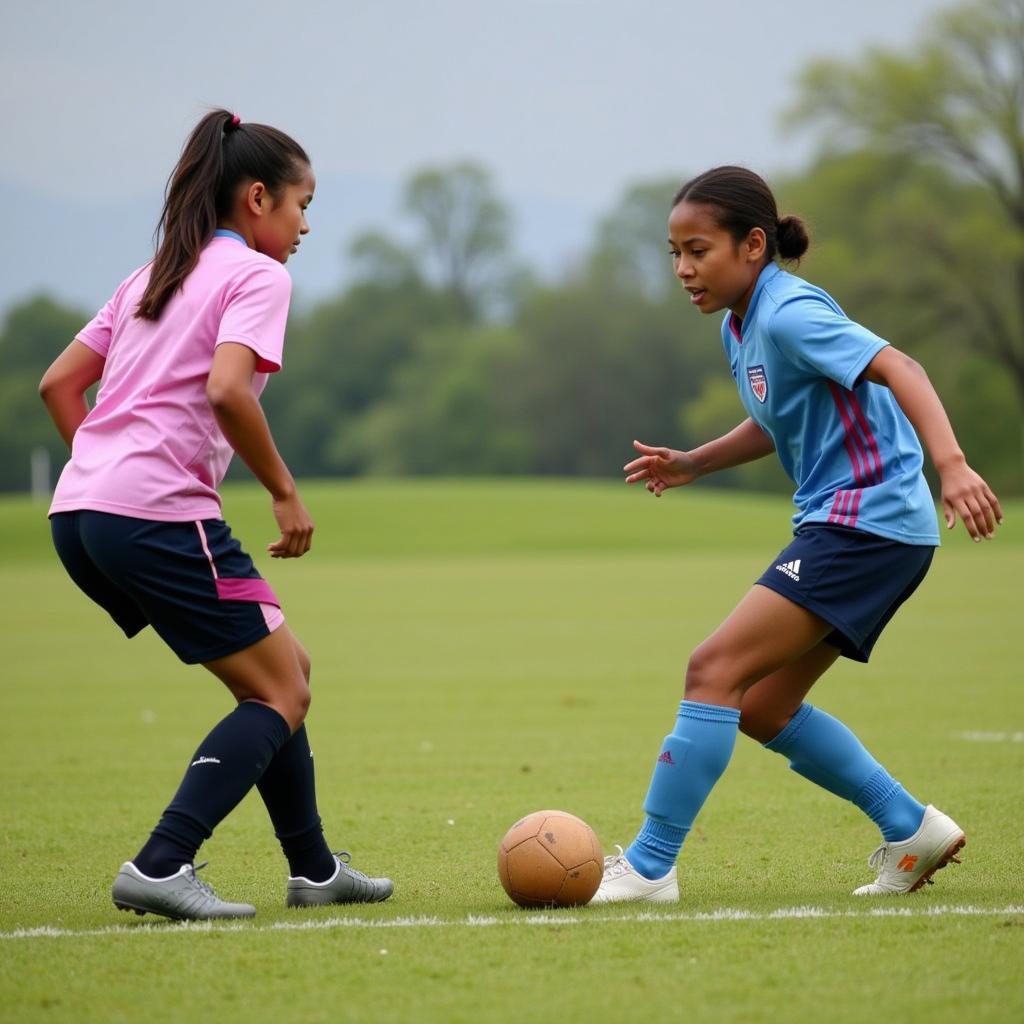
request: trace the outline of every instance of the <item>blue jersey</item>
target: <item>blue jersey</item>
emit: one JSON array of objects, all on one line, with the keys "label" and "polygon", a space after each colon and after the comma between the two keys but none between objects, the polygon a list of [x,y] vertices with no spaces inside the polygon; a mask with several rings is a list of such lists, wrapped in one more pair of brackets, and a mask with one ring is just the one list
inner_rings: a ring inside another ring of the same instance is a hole
[{"label": "blue jersey", "polygon": [[888,343],[849,319],[826,292],[770,264],[760,274],[743,322],[730,312],[722,323],[722,339],[742,401],[752,419],[772,438],[783,467],[796,484],[794,527],[815,522],[846,526],[908,544],[939,545],[935,506],[922,472],[923,452],[915,432],[888,387],[857,381],[872,359]]}]

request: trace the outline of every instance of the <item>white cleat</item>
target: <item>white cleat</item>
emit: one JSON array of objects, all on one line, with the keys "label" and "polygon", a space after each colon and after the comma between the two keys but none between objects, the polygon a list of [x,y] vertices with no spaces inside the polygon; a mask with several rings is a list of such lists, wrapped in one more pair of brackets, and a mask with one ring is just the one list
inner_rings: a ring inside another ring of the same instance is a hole
[{"label": "white cleat", "polygon": [[966,842],[963,830],[950,817],[928,804],[919,830],[908,839],[899,842],[883,843],[868,859],[869,866],[878,870],[879,874],[875,881],[854,890],[853,895],[894,895],[913,892],[930,882],[933,874],[950,862],[961,863],[956,855]]},{"label": "white cleat", "polygon": [[641,902],[664,903],[677,902],[679,898],[677,872],[675,866],[661,879],[649,880],[639,874],[627,860],[621,846],[616,846],[617,854],[605,857],[603,877],[600,886],[590,902],[594,904],[625,902]]}]

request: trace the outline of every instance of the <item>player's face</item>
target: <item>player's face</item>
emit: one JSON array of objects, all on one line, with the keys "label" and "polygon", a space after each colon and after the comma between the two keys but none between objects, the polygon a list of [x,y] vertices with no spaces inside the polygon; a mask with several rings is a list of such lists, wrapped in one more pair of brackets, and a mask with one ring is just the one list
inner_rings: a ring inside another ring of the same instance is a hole
[{"label": "player's face", "polygon": [[745,240],[736,243],[729,232],[717,224],[713,208],[705,204],[691,203],[684,200],[674,207],[669,218],[669,243],[675,273],[690,296],[690,302],[706,315],[728,308],[743,318],[764,261],[764,235],[760,228],[754,228]]},{"label": "player's face", "polygon": [[312,199],[316,184],[312,169],[306,165],[298,181],[284,186],[276,199],[267,192],[266,199],[267,206],[264,213],[254,225],[254,248],[284,264],[297,249],[301,238],[310,231],[305,212]]}]

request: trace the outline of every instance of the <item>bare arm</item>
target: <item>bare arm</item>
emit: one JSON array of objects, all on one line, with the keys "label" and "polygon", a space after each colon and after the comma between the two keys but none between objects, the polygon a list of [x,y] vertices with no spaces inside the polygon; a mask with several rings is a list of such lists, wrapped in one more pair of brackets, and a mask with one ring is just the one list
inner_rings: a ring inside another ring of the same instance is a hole
[{"label": "bare arm", "polygon": [[252,391],[252,380],[256,364],[256,355],[250,348],[239,343],[228,342],[217,346],[207,383],[206,395],[218,424],[227,440],[271,496],[273,512],[281,531],[281,538],[267,547],[273,557],[299,557],[310,549],[314,525],[298,494],[294,480],[276,447],[260,403]]},{"label": "bare arm", "polygon": [[775,451],[774,440],[749,417],[730,432],[693,450],[689,454],[698,466],[701,476],[740,465],[763,458]]},{"label": "bare arm", "polygon": [[703,476],[765,457],[775,450],[774,441],[749,417],[728,433],[689,452],[647,446],[638,441],[632,443],[641,456],[625,465],[626,483],[646,482],[646,489],[658,497],[668,488],[686,485]]},{"label": "bare arm", "polygon": [[947,527],[953,529],[958,514],[974,541],[993,537],[996,525],[1002,523],[1003,515],[998,500],[986,483],[967,463],[942,404],[923,367],[904,353],[890,346],[881,350],[871,361],[861,378],[888,387],[925,446],[940,478],[942,503]]},{"label": "bare arm", "polygon": [[101,378],[105,362],[105,358],[77,339],[69,344],[46,371],[39,385],[39,393],[58,431],[70,449],[76,432],[89,411],[85,396],[86,391]]}]

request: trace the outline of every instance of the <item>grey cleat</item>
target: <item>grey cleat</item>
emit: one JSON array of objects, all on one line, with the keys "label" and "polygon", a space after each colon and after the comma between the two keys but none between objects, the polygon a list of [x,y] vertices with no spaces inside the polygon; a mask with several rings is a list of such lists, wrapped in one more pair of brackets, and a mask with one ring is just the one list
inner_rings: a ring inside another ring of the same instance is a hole
[{"label": "grey cleat", "polygon": [[177,920],[205,920],[252,917],[256,912],[255,907],[248,904],[227,902],[220,899],[209,884],[199,879],[195,873],[207,865],[202,864],[195,868],[190,864],[183,865],[176,874],[162,879],[153,879],[143,874],[129,861],[122,865],[113,886],[112,895],[114,905],[120,910],[131,910],[140,915],[151,913]]},{"label": "grey cleat", "polygon": [[301,907],[334,904],[381,902],[389,898],[393,891],[393,882],[386,878],[370,878],[363,873],[349,867],[350,854],[346,852],[335,853],[336,871],[328,881],[318,883],[304,877],[289,877],[287,884],[286,904],[290,907]]}]

